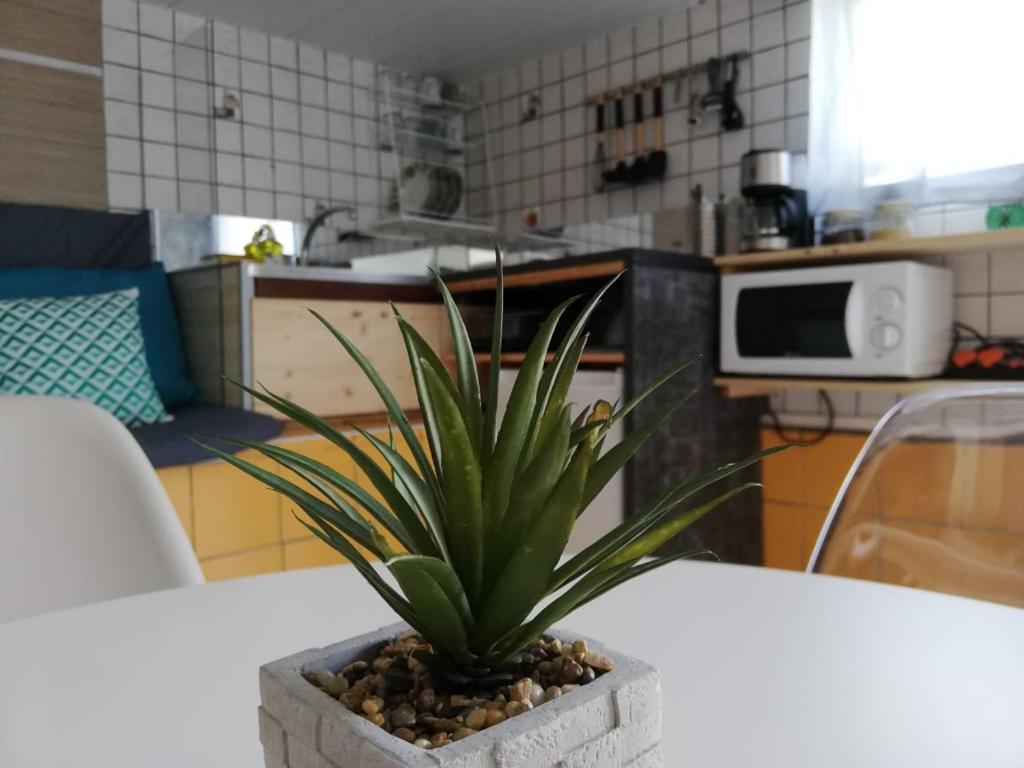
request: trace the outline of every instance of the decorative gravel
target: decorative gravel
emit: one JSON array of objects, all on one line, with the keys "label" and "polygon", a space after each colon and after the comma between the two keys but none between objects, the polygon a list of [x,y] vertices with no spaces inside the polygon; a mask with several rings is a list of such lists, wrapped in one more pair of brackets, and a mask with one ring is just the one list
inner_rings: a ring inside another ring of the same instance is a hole
[{"label": "decorative gravel", "polygon": [[570,644],[548,635],[536,640],[501,670],[480,668],[449,671],[435,663],[430,645],[416,633],[411,631],[399,635],[381,646],[372,661],[356,661],[336,673],[324,668],[306,674],[307,680],[340,701],[342,705],[399,738],[425,749],[442,747],[452,741],[460,740],[558,697],[612,670],[614,661],[588,649],[585,641],[579,640]]}]

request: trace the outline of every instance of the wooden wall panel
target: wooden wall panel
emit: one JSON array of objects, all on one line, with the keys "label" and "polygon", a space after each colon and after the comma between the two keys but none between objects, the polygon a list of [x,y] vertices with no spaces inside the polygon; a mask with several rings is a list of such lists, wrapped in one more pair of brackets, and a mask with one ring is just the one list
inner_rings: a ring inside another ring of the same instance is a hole
[{"label": "wooden wall panel", "polygon": [[101,0],[1,0],[0,5],[0,48],[4,48],[92,66],[101,66],[102,60]]},{"label": "wooden wall panel", "polygon": [[[404,409],[418,409],[414,385],[402,339],[387,302],[374,302],[257,298],[252,300],[253,380],[321,415],[354,415],[380,412],[385,409],[373,387],[337,341],[307,310],[314,308],[351,339],[368,357],[391,388]],[[442,305],[404,304],[398,307],[406,318],[441,355],[448,336]],[[256,410],[277,415],[275,411],[257,403]]]},{"label": "wooden wall panel", "polygon": [[0,64],[0,81],[3,85],[3,106],[0,115],[0,200],[17,202],[101,209],[107,209],[106,178],[106,158],[102,84],[101,78],[4,60]]}]

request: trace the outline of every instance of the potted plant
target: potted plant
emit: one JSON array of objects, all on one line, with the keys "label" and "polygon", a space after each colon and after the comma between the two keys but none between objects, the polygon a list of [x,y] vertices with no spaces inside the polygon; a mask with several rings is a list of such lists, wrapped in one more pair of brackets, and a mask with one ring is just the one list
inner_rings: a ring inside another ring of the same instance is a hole
[{"label": "potted plant", "polygon": [[[427,434],[427,446],[421,446],[397,401],[369,361],[345,336],[314,312],[360,367],[380,395],[399,435],[385,441],[361,430],[376,457],[308,410],[275,394],[245,387],[251,395],[330,441],[347,453],[377,491],[375,496],[327,465],[276,445],[234,440],[261,453],[306,482],[303,486],[223,451],[209,450],[286,496],[308,514],[307,529],[347,558],[404,623],[320,649],[309,650],[264,666],[260,671],[260,730],[268,768],[312,766],[611,766],[660,764],[660,686],[655,668],[553,626],[575,609],[629,579],[697,552],[649,557],[663,544],[731,496],[755,484],[743,484],[671,518],[669,514],[713,484],[758,461],[775,448],[702,475],[688,475],[666,491],[653,506],[632,517],[571,558],[562,557],[574,523],[602,488],[683,401],[670,403],[615,446],[604,446],[606,431],[686,365],[676,366],[625,404],[595,403],[571,418],[567,392],[586,343],[585,324],[610,283],[597,293],[569,325],[550,362],[544,364],[556,329],[572,300],[554,308],[530,344],[500,420],[496,408],[499,366],[491,364],[488,396],[482,397],[469,336],[447,287],[437,278],[455,344],[455,378],[415,329],[394,310],[406,347]],[[503,309],[501,253],[490,359],[499,360]]]}]

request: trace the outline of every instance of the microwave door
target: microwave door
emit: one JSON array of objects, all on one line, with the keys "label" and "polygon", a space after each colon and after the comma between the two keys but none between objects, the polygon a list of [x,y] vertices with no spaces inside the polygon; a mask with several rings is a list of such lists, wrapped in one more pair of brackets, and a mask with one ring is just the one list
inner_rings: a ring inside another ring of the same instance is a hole
[{"label": "microwave door", "polygon": [[807,374],[818,375],[830,372],[840,375],[852,372],[854,350],[862,347],[857,335],[858,302],[853,280],[815,283],[751,286],[741,288],[737,293],[735,311],[735,345],[739,364],[745,372],[775,373],[794,375]]},{"label": "microwave door", "polygon": [[865,288],[861,282],[853,282],[847,296],[845,314],[845,332],[849,356],[853,362],[866,360],[865,352],[869,340],[865,336],[865,331],[867,327],[864,316],[864,310],[866,303],[864,295]]}]

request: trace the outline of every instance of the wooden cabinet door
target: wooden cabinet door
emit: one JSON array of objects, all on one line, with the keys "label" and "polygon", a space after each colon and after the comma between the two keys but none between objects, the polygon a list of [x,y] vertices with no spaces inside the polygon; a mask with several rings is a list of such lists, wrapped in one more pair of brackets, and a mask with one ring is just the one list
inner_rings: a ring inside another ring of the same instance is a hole
[{"label": "wooden cabinet door", "polygon": [[[270,545],[280,545],[281,539],[280,503],[278,494],[255,479],[223,461],[214,461],[192,466],[194,530],[195,549],[200,559],[230,554]],[[265,468],[276,471],[274,463],[254,451],[247,450],[239,453],[239,457]]]},{"label": "wooden cabinet door", "polygon": [[[378,413],[385,409],[378,395],[361,370],[332,335],[308,310],[314,308],[365,353],[405,409],[418,409],[418,404],[404,344],[389,305],[384,302],[256,298],[251,301],[253,380],[321,415],[350,415]],[[440,354],[449,335],[442,307],[434,304],[403,304],[398,306],[403,315]],[[256,410],[276,415],[269,407],[256,402]]]}]

